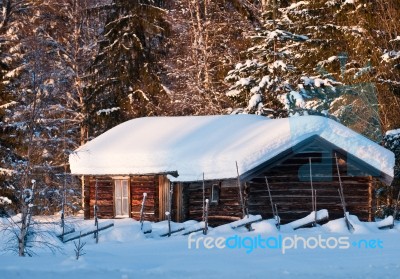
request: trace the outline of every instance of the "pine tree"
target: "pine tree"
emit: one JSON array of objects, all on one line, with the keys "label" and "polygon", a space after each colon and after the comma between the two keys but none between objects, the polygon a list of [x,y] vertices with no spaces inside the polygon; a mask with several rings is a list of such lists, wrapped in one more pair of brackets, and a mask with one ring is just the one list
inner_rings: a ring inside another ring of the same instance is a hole
[{"label": "pine tree", "polygon": [[[264,24],[253,36],[253,46],[246,51],[247,59],[239,64],[227,75],[226,80],[232,85],[226,94],[234,100],[237,108],[234,112],[240,112],[264,114],[274,117],[303,114],[319,114],[331,117],[377,141],[381,140],[381,130],[380,123],[382,119],[377,108],[380,98],[374,74],[377,68],[372,29],[367,28],[367,15],[372,9],[371,4],[353,4],[349,2],[335,1],[301,1],[294,3],[283,1],[269,1],[269,5],[265,6]],[[274,8],[273,3],[281,5]]]},{"label": "pine tree", "polygon": [[[2,185],[3,188],[14,188],[14,197],[23,206],[23,200],[20,196],[30,180],[34,178],[37,192],[35,209],[37,213],[47,212],[52,213],[59,208],[66,164],[66,151],[74,149],[76,145],[73,137],[75,112],[66,106],[64,95],[69,87],[67,79],[68,69],[60,58],[64,52],[61,43],[66,19],[63,10],[65,2],[61,0],[52,2],[30,1],[19,1],[17,5],[11,5],[14,9],[11,16],[7,21],[7,30],[4,34],[6,39],[15,45],[4,45],[9,51],[3,51],[5,64],[9,70],[3,74],[4,93],[9,99],[3,107],[7,107],[3,112],[2,130],[8,133],[2,133],[1,141],[8,144],[9,157],[16,158],[8,163],[8,167],[14,172],[13,176],[7,177]],[[80,195],[77,191],[75,198]]]},{"label": "pine tree", "polygon": [[155,1],[147,0],[139,1],[115,0],[107,18],[103,34],[103,40],[99,42],[99,49],[86,81],[86,94],[92,97],[88,106],[88,113],[90,126],[95,128],[89,133],[94,136],[130,118],[144,116],[160,114],[162,105],[168,102],[168,97],[162,87],[158,75],[160,68],[157,63],[158,57],[163,55],[163,48],[164,38],[168,31],[168,25],[164,19],[166,12],[161,6],[163,1]]}]

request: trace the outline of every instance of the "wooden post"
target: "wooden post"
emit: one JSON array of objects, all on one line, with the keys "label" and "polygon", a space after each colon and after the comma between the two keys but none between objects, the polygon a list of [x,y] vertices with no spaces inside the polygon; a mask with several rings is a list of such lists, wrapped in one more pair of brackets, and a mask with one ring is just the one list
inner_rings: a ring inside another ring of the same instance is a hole
[{"label": "wooden post", "polygon": [[94,238],[96,238],[96,243],[98,243],[98,219],[97,215],[98,209],[97,203],[98,197],[98,180],[96,177],[95,186],[95,197],[94,214],[95,224],[96,228],[96,232],[94,234]]},{"label": "wooden post", "polygon": [[369,179],[368,186],[368,220],[369,222],[373,221],[373,200],[374,196],[373,185],[373,181],[371,176],[369,176],[368,179]]},{"label": "wooden post", "polygon": [[167,236],[170,237],[171,235],[171,226],[170,222],[171,222],[170,212],[166,211],[168,212],[165,212],[166,217],[167,215],[168,225],[168,232]]},{"label": "wooden post", "polygon": [[144,214],[144,207],[147,195],[147,193],[143,193],[143,198],[140,212],[140,216],[141,230],[143,230]]},{"label": "wooden post", "polygon": [[206,199],[205,202],[206,203],[205,208],[205,214],[204,227],[203,234],[206,235],[207,235],[208,229],[208,211],[209,203],[209,199]]},{"label": "wooden post", "polygon": [[245,211],[243,199],[241,187],[239,172],[237,160],[236,162],[237,178],[238,189],[239,193],[239,199],[242,211],[242,218],[244,218],[246,216]]},{"label": "wooden post", "polygon": [[170,181],[169,197],[168,206],[168,210],[171,215],[172,213],[172,206],[173,190],[173,183],[171,182]]},{"label": "wooden post", "polygon": [[273,203],[271,194],[268,180],[267,176],[265,176],[266,186],[267,184],[267,189],[269,196],[271,207],[273,216],[275,216],[275,209]]},{"label": "wooden post", "polygon": [[96,230],[95,236],[96,238],[96,245],[98,243],[99,237],[99,224],[97,221]]},{"label": "wooden post", "polygon": [[342,208],[344,212],[344,216],[345,222],[347,227],[350,232],[354,231],[354,228],[348,219],[347,213],[345,200],[342,183],[341,177],[339,169],[338,161],[336,153],[335,154],[335,158],[337,170],[339,182],[339,188],[338,190],[342,206]]},{"label": "wooden post", "polygon": [[272,213],[274,218],[276,222],[276,224],[275,224],[279,231],[280,227],[280,219],[278,215],[277,209],[277,205],[275,204],[273,204],[272,196],[270,190],[270,188],[267,176],[265,176],[266,186],[267,184],[267,189],[270,201]]},{"label": "wooden post", "polygon": [[314,190],[314,221],[315,225],[314,226],[318,225],[317,224],[318,217],[317,214],[317,192],[318,191]]},{"label": "wooden post", "polygon": [[278,212],[277,204],[273,205],[275,206],[276,220],[277,224],[276,222],[276,226],[278,230],[279,232],[280,230],[280,218]]},{"label": "wooden post", "polygon": [[173,184],[172,182],[170,183],[169,198],[168,204],[169,212],[168,210],[165,214],[167,215],[168,221],[168,237],[172,236],[171,235],[171,214],[172,204],[173,188]]},{"label": "wooden post", "polygon": [[[85,212],[86,211],[85,204],[85,176],[81,176],[81,196],[82,210]],[[89,188],[90,188],[90,183],[88,184]]]}]

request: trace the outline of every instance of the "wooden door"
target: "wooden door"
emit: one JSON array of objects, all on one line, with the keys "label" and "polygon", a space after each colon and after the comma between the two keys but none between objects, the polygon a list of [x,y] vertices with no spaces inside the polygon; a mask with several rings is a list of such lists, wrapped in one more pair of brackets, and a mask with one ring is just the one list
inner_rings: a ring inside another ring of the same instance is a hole
[{"label": "wooden door", "polygon": [[128,180],[115,180],[115,192],[114,190],[115,196],[115,217],[129,217],[129,193]]},{"label": "wooden door", "polygon": [[166,176],[159,176],[159,219],[160,221],[165,220],[167,219],[165,213],[170,210],[169,209],[169,205],[170,187],[170,182]]}]

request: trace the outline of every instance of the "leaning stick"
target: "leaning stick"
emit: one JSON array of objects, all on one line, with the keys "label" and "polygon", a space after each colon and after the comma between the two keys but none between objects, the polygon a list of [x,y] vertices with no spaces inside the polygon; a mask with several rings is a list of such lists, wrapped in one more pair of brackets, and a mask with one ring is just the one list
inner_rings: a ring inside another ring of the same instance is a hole
[{"label": "leaning stick", "polygon": [[236,160],[237,179],[237,181],[239,193],[239,198],[242,211],[242,218],[244,218],[246,216],[245,211],[243,199],[241,188],[240,178],[239,173],[238,164]]}]

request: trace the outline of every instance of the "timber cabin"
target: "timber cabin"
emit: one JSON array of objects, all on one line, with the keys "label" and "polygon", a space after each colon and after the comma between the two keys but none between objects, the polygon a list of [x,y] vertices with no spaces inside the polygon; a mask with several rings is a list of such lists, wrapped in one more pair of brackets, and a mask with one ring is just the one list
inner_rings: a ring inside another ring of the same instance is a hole
[{"label": "timber cabin", "polygon": [[212,226],[239,219],[243,215],[239,200],[238,173],[245,206],[250,214],[261,214],[263,218],[272,218],[272,211],[266,184],[267,177],[273,201],[278,207],[279,214],[283,223],[304,217],[312,211],[311,198],[311,181],[317,196],[317,209],[327,209],[331,219],[344,217],[338,192],[339,184],[338,165],[348,211],[365,221],[373,219],[375,183],[390,185],[393,179],[394,154],[350,129],[330,119],[317,116],[305,116],[271,120],[265,117],[250,115],[227,115],[223,116],[149,117],[130,120],[115,127],[77,149],[70,157],[71,174],[82,177],[83,187],[84,215],[85,219],[93,218],[93,208],[97,196],[98,218],[139,218],[143,193],[148,193],[145,208],[145,220],[160,221],[166,219],[165,213],[168,209],[170,191],[172,187],[171,217],[173,221],[198,220],[202,219],[203,181],[204,174],[205,196],[210,200],[209,221]]}]

